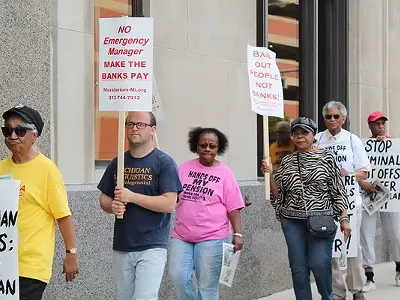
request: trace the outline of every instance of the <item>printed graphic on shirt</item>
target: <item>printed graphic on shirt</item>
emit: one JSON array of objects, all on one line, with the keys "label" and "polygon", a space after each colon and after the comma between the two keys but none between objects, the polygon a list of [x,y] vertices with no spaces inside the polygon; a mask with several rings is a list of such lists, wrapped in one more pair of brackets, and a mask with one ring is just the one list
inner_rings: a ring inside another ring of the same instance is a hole
[{"label": "printed graphic on shirt", "polygon": [[347,151],[347,145],[342,145],[338,144],[340,145],[333,145],[325,147],[325,148],[333,153],[335,157],[335,160],[340,164],[338,165],[342,165],[343,162],[347,162],[347,159],[348,155],[352,155],[353,154],[350,148],[350,151]]},{"label": "printed graphic on shirt", "polygon": [[277,142],[274,142],[270,147],[270,154],[271,160],[273,167],[273,169],[277,169],[280,165],[283,158],[287,155],[291,154],[295,151],[295,147],[292,141],[287,145],[285,145],[279,146]]},{"label": "printed graphic on shirt", "polygon": [[[153,175],[151,173],[151,168],[125,168],[124,171],[124,185],[134,186],[137,185],[141,185],[150,186],[153,179]],[[114,174],[114,179],[116,183],[117,181],[117,176],[118,175]]]},{"label": "printed graphic on shirt", "polygon": [[220,177],[201,172],[190,171],[187,177],[193,179],[190,183],[185,183],[183,186],[183,191],[180,196],[180,199],[183,200],[197,202],[201,202],[206,200],[206,196],[213,196],[214,192],[214,188],[210,187],[210,183],[218,183],[222,180]]}]

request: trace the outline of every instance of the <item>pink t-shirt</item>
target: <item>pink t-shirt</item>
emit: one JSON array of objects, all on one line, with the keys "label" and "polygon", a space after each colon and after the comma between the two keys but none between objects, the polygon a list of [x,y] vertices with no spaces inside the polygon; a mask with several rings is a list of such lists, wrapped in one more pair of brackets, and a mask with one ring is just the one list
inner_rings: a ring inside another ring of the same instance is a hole
[{"label": "pink t-shirt", "polygon": [[184,190],[179,194],[179,200],[176,209],[176,222],[171,236],[187,242],[199,242],[208,240],[223,239],[228,237],[232,234],[231,231],[228,213],[234,210],[241,209],[244,207],[243,199],[237,182],[230,168],[222,163],[215,167],[207,167],[200,164],[197,158],[182,164],[179,169],[179,176]]}]

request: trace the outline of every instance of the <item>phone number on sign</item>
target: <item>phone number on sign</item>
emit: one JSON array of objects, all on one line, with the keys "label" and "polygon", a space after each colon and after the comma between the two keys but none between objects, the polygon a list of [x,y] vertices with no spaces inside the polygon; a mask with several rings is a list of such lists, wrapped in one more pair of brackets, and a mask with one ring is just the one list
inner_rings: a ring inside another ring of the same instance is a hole
[{"label": "phone number on sign", "polygon": [[108,99],[111,100],[140,100],[140,96],[129,96],[131,95],[125,96],[121,96],[112,95],[108,96]]}]

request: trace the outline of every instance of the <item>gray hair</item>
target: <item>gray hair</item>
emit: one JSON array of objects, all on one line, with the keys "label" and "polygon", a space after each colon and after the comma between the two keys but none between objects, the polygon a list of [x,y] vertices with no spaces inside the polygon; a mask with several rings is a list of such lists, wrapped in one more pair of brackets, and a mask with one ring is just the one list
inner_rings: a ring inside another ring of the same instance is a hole
[{"label": "gray hair", "polygon": [[340,115],[346,117],[347,117],[347,110],[345,106],[340,102],[336,101],[331,101],[327,103],[326,103],[323,108],[322,110],[322,114],[324,117],[326,116],[329,109],[337,109],[340,111]]},{"label": "gray hair", "polygon": [[32,130],[33,132],[38,133],[38,131],[35,125],[30,123],[28,123],[21,118],[20,116],[16,115],[12,115],[11,117],[5,120],[5,125],[12,119],[18,119],[20,120],[22,124],[20,126],[28,128]]},{"label": "gray hair", "polygon": [[282,128],[288,131],[289,133],[290,131],[290,123],[286,121],[279,121],[276,125],[276,129],[281,128]]}]

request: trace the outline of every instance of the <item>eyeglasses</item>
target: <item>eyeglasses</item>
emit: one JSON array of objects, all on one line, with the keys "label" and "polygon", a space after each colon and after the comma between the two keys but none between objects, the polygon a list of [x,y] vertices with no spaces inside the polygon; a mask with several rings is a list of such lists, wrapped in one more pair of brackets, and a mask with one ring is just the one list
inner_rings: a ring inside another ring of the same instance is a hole
[{"label": "eyeglasses", "polygon": [[143,122],[136,122],[138,123],[132,122],[126,122],[125,125],[125,127],[129,129],[133,129],[135,126],[135,124],[138,129],[143,129],[147,127],[148,126],[153,126],[155,125],[145,123]]},{"label": "eyeglasses", "polygon": [[208,146],[211,150],[217,149],[215,148],[218,148],[218,145],[213,144],[209,144],[205,143],[206,144],[198,144],[199,147],[203,149],[207,149]]},{"label": "eyeglasses", "polygon": [[341,117],[340,116],[339,114],[330,115],[332,114],[327,114],[326,116],[325,114],[325,119],[330,120],[331,118],[335,118],[333,119],[337,120]]},{"label": "eyeglasses", "polygon": [[21,126],[14,127],[4,126],[6,127],[1,127],[2,132],[5,138],[6,137],[10,137],[14,131],[16,135],[18,136],[16,137],[24,137],[26,134],[28,130],[32,130],[32,129],[27,127]]}]

